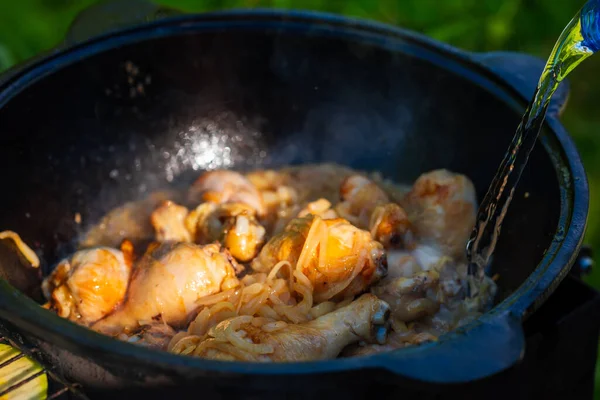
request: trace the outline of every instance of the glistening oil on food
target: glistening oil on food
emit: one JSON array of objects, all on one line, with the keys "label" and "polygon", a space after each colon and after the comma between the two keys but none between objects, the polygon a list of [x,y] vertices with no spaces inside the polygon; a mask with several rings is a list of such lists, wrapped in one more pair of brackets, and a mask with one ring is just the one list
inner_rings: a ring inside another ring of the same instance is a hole
[{"label": "glistening oil on food", "polygon": [[[78,252],[61,261],[41,285],[47,302],[43,307],[71,321],[117,339],[186,356],[233,361],[274,362],[318,360],[371,354],[438,340],[440,336],[475,319],[491,306],[496,289],[493,279],[486,277],[476,297],[466,297],[467,277],[464,249],[475,220],[476,202],[474,186],[468,177],[445,170],[426,171],[411,186],[390,182],[373,173],[365,173],[330,163],[245,172],[217,170],[202,173],[188,189],[157,192],[143,200],[127,203],[109,213],[82,238]],[[4,232],[33,264],[40,264],[33,252],[12,232]]]}]

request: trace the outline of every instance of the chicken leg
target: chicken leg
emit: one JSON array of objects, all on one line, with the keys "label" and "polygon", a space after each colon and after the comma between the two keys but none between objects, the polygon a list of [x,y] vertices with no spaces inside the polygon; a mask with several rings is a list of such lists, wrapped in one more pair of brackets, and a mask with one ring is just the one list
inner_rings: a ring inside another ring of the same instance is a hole
[{"label": "chicken leg", "polygon": [[78,251],[69,258],[62,260],[54,270],[42,283],[42,289],[47,300],[47,307],[56,311],[58,315],[83,325],[89,325],[111,313],[124,300],[131,272],[131,264],[128,256],[121,251],[111,248],[101,247]]},{"label": "chicken leg", "polygon": [[466,176],[450,172],[446,170],[435,170],[422,175],[417,180],[411,190],[403,200],[403,204],[413,225],[415,232],[420,244],[427,244],[435,246],[443,255],[447,255],[456,260],[462,260],[465,256],[465,247],[476,218],[476,193],[473,183]]},{"label": "chicken leg", "polygon": [[[234,361],[253,361],[272,362],[321,360],[335,358],[347,345],[361,341],[383,344],[386,340],[388,332],[389,306],[372,294],[366,294],[348,305],[304,324],[290,324],[273,332],[269,332],[256,324],[253,318],[248,316],[237,317],[222,322],[210,333],[212,337],[205,340],[198,345],[193,354],[205,358]],[[234,335],[235,341],[226,340]]]},{"label": "chicken leg", "polygon": [[113,335],[137,329],[141,325],[153,321],[162,321],[175,327],[185,324],[196,310],[196,301],[200,298],[235,286],[239,282],[235,276],[235,270],[232,264],[233,258],[226,252],[222,252],[218,243],[202,246],[185,243],[164,244],[146,254],[135,267],[128,290],[126,300],[118,310],[92,325],[92,329],[105,334]]}]

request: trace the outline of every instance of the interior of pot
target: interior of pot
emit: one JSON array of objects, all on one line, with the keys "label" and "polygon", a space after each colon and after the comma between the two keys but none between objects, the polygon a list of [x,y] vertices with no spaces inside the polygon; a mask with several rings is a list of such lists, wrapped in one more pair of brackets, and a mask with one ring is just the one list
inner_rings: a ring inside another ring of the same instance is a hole
[{"label": "interior of pot", "polygon": [[[72,251],[80,234],[112,207],[172,184],[185,183],[208,168],[250,169],[313,162],[335,162],[366,170],[375,170],[399,182],[411,182],[428,169],[445,168],[468,175],[474,182],[481,200],[520,119],[519,113],[482,85],[473,83],[468,71],[461,73],[444,68],[448,60],[434,61],[426,50],[413,47],[407,52],[399,41],[395,51],[365,39],[293,30],[282,32],[235,28],[200,31],[189,28],[185,31],[121,46],[87,57],[81,56],[90,49],[71,55],[71,64],[44,76],[36,76],[24,89],[0,106],[0,162],[6,193],[0,200],[0,229],[16,230],[45,259],[45,272],[61,257]],[[558,223],[560,201],[558,177],[547,151],[539,145],[534,151],[507,215],[491,272],[499,274],[500,300],[520,286],[534,268],[551,242]],[[19,276],[17,264],[2,247],[1,270],[18,286],[29,291],[28,279]],[[78,212],[83,223],[74,221]]]}]

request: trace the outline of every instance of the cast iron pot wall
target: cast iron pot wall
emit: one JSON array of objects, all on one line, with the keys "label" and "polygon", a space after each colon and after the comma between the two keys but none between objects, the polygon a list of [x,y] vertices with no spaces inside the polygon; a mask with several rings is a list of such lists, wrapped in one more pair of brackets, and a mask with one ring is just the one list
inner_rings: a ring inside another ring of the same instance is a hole
[{"label": "cast iron pot wall", "polygon": [[[301,13],[253,12],[177,17],[107,35],[49,57],[14,74],[0,89],[0,165],[8,191],[0,200],[0,228],[18,231],[48,263],[45,268],[73,250],[78,234],[110,208],[169,184],[186,183],[205,168],[260,168],[311,162],[335,162],[381,173],[400,182],[411,182],[425,171],[442,167],[470,176],[481,198],[519,121],[527,86],[515,89],[466,54],[421,37],[392,28],[327,16]],[[216,362],[174,356],[118,342],[67,322],[43,310],[4,282],[0,282],[0,315],[45,349],[67,374],[90,385],[123,385],[133,380],[141,383],[190,379],[201,386],[271,390],[274,374],[281,387],[309,391],[312,383],[336,388],[339,373],[364,369],[364,377],[381,377],[383,369],[405,378],[443,382],[458,382],[483,377],[508,367],[521,357],[523,343],[519,320],[543,301],[568,271],[581,243],[587,212],[587,185],[581,162],[568,135],[553,114],[547,124],[541,143],[534,151],[506,219],[491,271],[500,275],[499,306],[465,331],[449,335],[438,343],[373,357],[274,366]],[[4,276],[15,277],[18,266],[5,250],[0,261]],[[74,222],[75,213],[82,214],[83,227]]]}]

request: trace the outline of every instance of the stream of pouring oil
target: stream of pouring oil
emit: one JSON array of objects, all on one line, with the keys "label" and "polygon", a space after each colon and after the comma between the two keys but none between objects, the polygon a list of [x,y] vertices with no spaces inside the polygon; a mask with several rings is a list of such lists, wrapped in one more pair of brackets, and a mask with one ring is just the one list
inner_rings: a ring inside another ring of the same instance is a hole
[{"label": "stream of pouring oil", "polygon": [[466,249],[469,268],[469,291],[471,297],[477,296],[484,275],[484,269],[488,264],[497,242],[503,220],[529,156],[537,140],[551,98],[560,83],[577,65],[600,49],[600,0],[589,0],[562,32],[546,64],[533,97],[528,106],[505,156],[481,204],[477,215],[476,222]]}]

